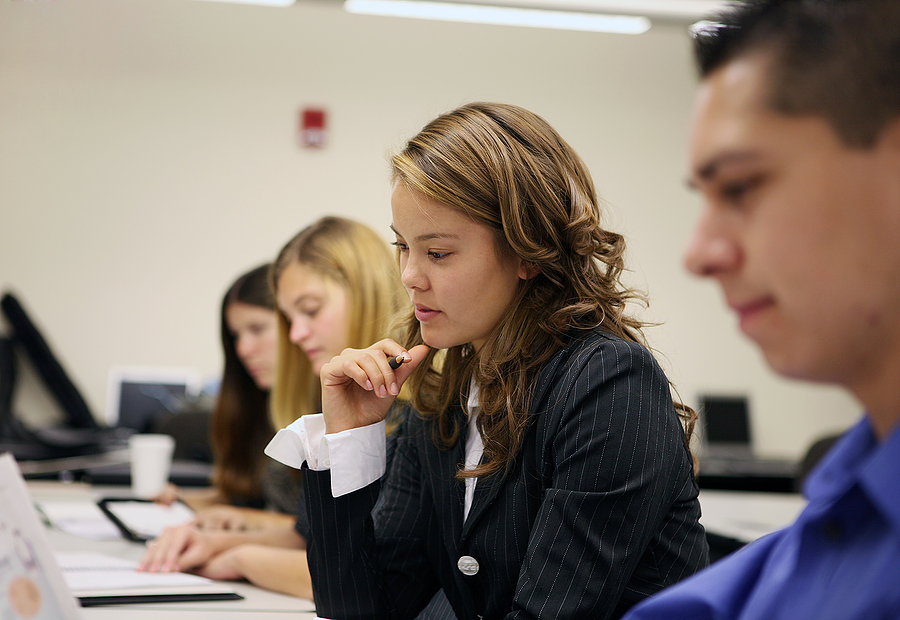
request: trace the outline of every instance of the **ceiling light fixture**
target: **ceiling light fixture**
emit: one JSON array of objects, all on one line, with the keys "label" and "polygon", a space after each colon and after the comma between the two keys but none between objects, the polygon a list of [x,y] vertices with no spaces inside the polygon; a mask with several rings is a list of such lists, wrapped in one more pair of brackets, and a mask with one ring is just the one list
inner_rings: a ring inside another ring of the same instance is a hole
[{"label": "ceiling light fixture", "polygon": [[641,34],[650,28],[650,20],[645,17],[626,15],[611,15],[592,13],[503,6],[436,1],[400,0],[346,0],[343,7],[350,13],[484,24],[491,24],[628,34]]},{"label": "ceiling light fixture", "polygon": [[577,11],[589,13],[601,13],[615,15],[636,15],[656,19],[683,21],[695,21],[715,13],[732,4],[731,0],[465,0],[474,4],[485,4],[566,11]]},{"label": "ceiling light fixture", "polygon": [[204,1],[212,1],[236,4],[246,4],[275,7],[287,7],[294,4],[296,0],[201,0]]}]

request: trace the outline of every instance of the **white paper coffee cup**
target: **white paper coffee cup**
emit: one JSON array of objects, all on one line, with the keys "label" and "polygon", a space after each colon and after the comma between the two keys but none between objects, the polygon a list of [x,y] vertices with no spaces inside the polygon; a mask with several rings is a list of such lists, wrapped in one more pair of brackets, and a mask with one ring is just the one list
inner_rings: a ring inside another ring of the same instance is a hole
[{"label": "white paper coffee cup", "polygon": [[163,434],[136,434],[129,437],[131,479],[133,495],[139,498],[149,499],[159,495],[166,487],[168,480],[174,448],[174,440],[171,436]]}]

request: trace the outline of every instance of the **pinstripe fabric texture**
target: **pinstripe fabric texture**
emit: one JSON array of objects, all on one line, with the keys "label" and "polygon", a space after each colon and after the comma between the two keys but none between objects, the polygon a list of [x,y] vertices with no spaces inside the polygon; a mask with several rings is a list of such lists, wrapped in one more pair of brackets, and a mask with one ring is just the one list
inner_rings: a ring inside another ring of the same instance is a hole
[{"label": "pinstripe fabric texture", "polygon": [[[663,372],[646,348],[599,331],[577,337],[554,357],[538,376],[528,432],[514,466],[504,478],[479,478],[469,519],[462,523],[463,485],[453,477],[463,459],[464,437],[453,449],[441,451],[432,444],[429,424],[416,417],[408,419],[386,481],[383,502],[374,519],[369,516],[380,491],[378,483],[337,499],[330,496],[330,472],[305,472],[310,524],[308,554],[319,615],[342,620],[415,617],[441,587],[459,619],[618,618],[637,601],[695,572],[708,561],[691,461]],[[463,555],[476,559],[479,568],[474,575],[463,574],[456,564]]]}]

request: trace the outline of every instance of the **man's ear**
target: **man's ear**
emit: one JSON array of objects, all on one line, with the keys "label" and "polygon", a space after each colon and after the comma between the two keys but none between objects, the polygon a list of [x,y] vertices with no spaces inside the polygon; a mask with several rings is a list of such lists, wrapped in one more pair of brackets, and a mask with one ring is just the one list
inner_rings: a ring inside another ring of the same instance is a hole
[{"label": "man's ear", "polygon": [[891,121],[885,124],[878,139],[878,141],[883,143],[898,152],[900,152],[900,116],[897,116]]},{"label": "man's ear", "polygon": [[887,153],[890,159],[893,172],[891,176],[900,182],[900,116],[898,116],[885,125],[880,134],[875,148]]}]

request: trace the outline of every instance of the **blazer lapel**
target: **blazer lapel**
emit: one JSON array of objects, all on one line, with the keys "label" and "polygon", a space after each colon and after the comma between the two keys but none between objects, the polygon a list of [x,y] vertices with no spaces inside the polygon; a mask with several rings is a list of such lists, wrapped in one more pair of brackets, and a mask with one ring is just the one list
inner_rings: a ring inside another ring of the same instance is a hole
[{"label": "blazer lapel", "polygon": [[444,545],[453,554],[458,545],[462,528],[462,518],[464,498],[464,484],[455,477],[460,463],[464,460],[465,434],[466,427],[465,416],[460,407],[454,407],[454,414],[460,418],[461,435],[455,446],[446,450],[434,450],[430,434],[422,439],[428,444],[422,452],[428,468],[428,475],[426,479],[431,489],[434,504],[441,521],[445,525],[441,528],[445,534]]},{"label": "blazer lapel", "polygon": [[[479,519],[495,499],[501,489],[505,487],[504,480],[500,474],[496,474],[488,478],[480,478],[476,481],[473,503],[468,516],[462,528],[462,540],[469,536]],[[531,419],[519,453],[516,457],[518,460],[521,456],[521,450],[525,445],[528,434],[534,432],[534,417],[539,415],[547,408],[543,402],[553,381],[566,350],[564,348],[550,360],[541,371],[535,384],[532,398],[531,411]],[[466,441],[462,439],[458,444],[464,445]],[[457,462],[461,462],[463,455],[461,454]]]},{"label": "blazer lapel", "polygon": [[499,492],[504,486],[502,478],[498,474],[487,479],[483,478],[479,478],[475,486],[473,501],[468,517],[462,527],[461,540],[463,540],[469,535],[480,518],[486,509],[493,501]]}]

